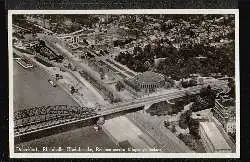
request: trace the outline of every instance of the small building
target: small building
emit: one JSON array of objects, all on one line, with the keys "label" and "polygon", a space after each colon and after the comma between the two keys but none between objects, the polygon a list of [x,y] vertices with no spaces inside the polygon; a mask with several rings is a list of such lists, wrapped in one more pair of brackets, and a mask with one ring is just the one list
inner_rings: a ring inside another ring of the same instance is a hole
[{"label": "small building", "polygon": [[227,133],[229,132],[231,133],[235,133],[236,131],[236,119],[235,108],[235,104],[234,99],[227,96],[221,96],[220,98],[215,100],[215,105],[213,109],[213,115],[223,126]]},{"label": "small building", "polygon": [[204,109],[206,110],[202,110],[197,112],[192,112],[191,118],[198,121],[202,122],[205,121],[209,121],[209,115],[207,114],[211,113],[210,110],[211,109]]},{"label": "small building", "polygon": [[155,55],[154,62],[154,63],[157,68],[159,64],[167,58],[156,58],[156,57]]},{"label": "small building", "polygon": [[134,85],[133,86],[138,88],[140,90],[146,92],[151,92],[155,90],[157,88],[163,87],[165,84],[165,76],[161,74],[150,71],[146,71],[146,72],[141,73],[137,75],[132,78],[129,79],[129,82]]},{"label": "small building", "polygon": [[199,134],[201,138],[202,143],[206,151],[206,152],[211,153],[228,153],[232,152],[232,150],[230,146],[227,142],[223,135],[217,127],[214,122],[200,122],[199,129]]},{"label": "small building", "polygon": [[227,133],[236,133],[236,122],[235,118],[230,118],[227,122],[225,126],[225,129]]}]

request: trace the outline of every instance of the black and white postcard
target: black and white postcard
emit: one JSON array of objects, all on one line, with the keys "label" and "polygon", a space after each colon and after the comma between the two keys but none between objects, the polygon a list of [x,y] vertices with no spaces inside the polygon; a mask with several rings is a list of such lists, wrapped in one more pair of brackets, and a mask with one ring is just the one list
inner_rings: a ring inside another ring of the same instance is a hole
[{"label": "black and white postcard", "polygon": [[124,158],[236,158],[240,156],[240,112],[239,57],[239,14],[237,9],[130,9],[122,10],[8,10],[9,82],[9,127],[10,157],[15,158],[101,158],[105,157]]}]

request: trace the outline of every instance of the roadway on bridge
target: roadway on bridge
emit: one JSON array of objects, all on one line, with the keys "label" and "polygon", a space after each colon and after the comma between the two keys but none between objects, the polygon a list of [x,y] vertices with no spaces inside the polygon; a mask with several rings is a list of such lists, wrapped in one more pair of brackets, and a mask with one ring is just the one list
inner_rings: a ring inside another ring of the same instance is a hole
[{"label": "roadway on bridge", "polygon": [[[154,103],[157,103],[161,101],[164,101],[181,97],[185,96],[187,91],[190,93],[195,94],[199,93],[201,88],[204,87],[205,87],[205,85],[203,86],[198,86],[187,88],[188,89],[176,90],[171,92],[159,94],[152,96],[147,96],[137,99],[121,103],[115,104],[112,105],[114,106],[109,106],[109,108],[104,108],[104,109],[101,113],[102,115],[106,115],[114,113],[121,111],[137,108],[146,105],[150,105]],[[227,84],[224,82],[220,82],[216,83],[217,86],[221,86]]]}]

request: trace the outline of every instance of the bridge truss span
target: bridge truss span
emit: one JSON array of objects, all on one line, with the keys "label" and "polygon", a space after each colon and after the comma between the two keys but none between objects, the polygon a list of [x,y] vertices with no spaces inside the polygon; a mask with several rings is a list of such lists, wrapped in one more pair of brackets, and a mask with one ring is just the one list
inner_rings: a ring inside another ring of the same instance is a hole
[{"label": "bridge truss span", "polygon": [[68,122],[77,120],[96,116],[98,114],[94,108],[90,108],[77,106],[57,105],[53,106],[47,106],[35,107],[14,112],[14,135],[19,135],[27,133],[33,131],[46,128],[57,125],[68,123]]}]

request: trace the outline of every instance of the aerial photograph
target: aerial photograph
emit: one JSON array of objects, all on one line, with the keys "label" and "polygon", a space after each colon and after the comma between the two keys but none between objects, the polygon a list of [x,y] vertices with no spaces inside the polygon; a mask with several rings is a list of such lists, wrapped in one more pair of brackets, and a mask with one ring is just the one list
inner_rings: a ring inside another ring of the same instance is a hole
[{"label": "aerial photograph", "polygon": [[12,14],[11,31],[11,60],[13,64],[13,106],[13,119],[14,153],[236,153],[236,137],[236,103],[235,50],[235,14],[71,14],[45,14]]}]

